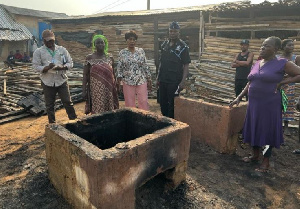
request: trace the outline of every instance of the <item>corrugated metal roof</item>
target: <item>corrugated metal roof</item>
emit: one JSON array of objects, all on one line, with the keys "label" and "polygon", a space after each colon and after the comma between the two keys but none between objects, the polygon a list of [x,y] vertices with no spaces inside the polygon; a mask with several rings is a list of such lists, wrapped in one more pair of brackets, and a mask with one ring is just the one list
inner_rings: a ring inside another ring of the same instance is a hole
[{"label": "corrugated metal roof", "polygon": [[[235,2],[230,2],[226,3],[205,5],[195,6],[186,7],[174,8],[161,9],[149,10],[129,11],[109,12],[99,13],[91,15],[81,16],[71,16],[64,19],[76,19],[93,18],[97,17],[118,16],[128,16],[155,15],[171,13],[187,12],[200,11],[212,11],[223,10],[225,7],[227,10],[232,9],[240,9],[250,7],[252,6],[250,1],[239,1]],[[61,19],[59,18],[53,18],[56,19]]]},{"label": "corrugated metal roof", "polygon": [[35,10],[31,9],[15,7],[11,6],[7,6],[7,5],[0,4],[0,6],[4,7],[4,8],[12,14],[15,14],[29,16],[37,17],[48,18],[65,18],[69,16],[64,13],[59,13],[44,11]]},{"label": "corrugated metal roof", "polygon": [[28,29],[22,24],[14,21],[13,19],[4,8],[0,5],[0,40],[16,41],[27,40],[31,38],[33,36],[32,35]]},{"label": "corrugated metal roof", "polygon": [[[265,1],[259,4],[251,4],[251,1],[245,0],[247,1],[226,2],[219,4],[204,5],[196,6],[185,7],[175,8],[160,9],[152,10],[128,11],[110,12],[106,12],[90,15],[70,16],[67,18],[53,18],[53,20],[76,20],[81,19],[108,17],[119,16],[138,16],[155,15],[173,13],[185,12],[202,11],[210,11],[214,12],[223,11],[227,11],[244,10],[250,8],[257,8],[257,9],[287,6],[289,7],[294,6],[300,6],[300,0],[295,0],[272,2]],[[48,20],[51,22],[52,20]]]},{"label": "corrugated metal roof", "polygon": [[[149,15],[153,15],[169,13],[183,12],[190,11],[204,11],[209,10],[215,7],[217,5],[215,4],[213,5],[195,6],[191,7],[173,8],[162,9],[148,10],[128,11],[111,12],[107,12],[90,15],[72,16],[67,17],[69,18],[63,18],[66,19],[76,19],[91,18],[98,17],[117,16],[132,16]],[[52,18],[55,19],[62,19],[60,18]]]}]

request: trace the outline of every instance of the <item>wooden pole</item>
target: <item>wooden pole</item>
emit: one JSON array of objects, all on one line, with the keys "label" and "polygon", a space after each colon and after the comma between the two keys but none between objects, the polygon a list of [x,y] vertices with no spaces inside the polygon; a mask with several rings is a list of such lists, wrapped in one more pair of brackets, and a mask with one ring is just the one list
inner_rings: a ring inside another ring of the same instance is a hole
[{"label": "wooden pole", "polygon": [[[210,24],[212,21],[212,16],[211,12],[209,12],[208,23]],[[209,36],[210,36],[210,31],[208,30],[206,34]]]},{"label": "wooden pole", "polygon": [[[3,86],[3,92],[5,96],[6,94],[6,78],[5,76]],[[5,71],[4,74],[6,77],[6,72]]]},{"label": "wooden pole", "polygon": [[203,16],[202,11],[200,11],[200,15],[199,22],[200,20],[199,31],[199,60],[201,59],[202,51],[203,50],[202,47],[203,37],[202,35],[204,34],[203,31],[204,33],[203,28],[204,30],[203,23]]},{"label": "wooden pole", "polygon": [[[251,30],[250,39],[255,39],[255,31]],[[254,11],[252,10],[250,10],[250,19],[253,19],[254,17]]]},{"label": "wooden pole", "polygon": [[[219,35],[219,31],[216,31],[216,37],[220,36]],[[219,13],[217,13],[217,17],[219,17]],[[210,18],[212,19],[212,17]],[[211,20],[211,21],[212,21],[213,20]]]},{"label": "wooden pole", "polygon": [[147,10],[150,10],[150,0],[147,0]]}]

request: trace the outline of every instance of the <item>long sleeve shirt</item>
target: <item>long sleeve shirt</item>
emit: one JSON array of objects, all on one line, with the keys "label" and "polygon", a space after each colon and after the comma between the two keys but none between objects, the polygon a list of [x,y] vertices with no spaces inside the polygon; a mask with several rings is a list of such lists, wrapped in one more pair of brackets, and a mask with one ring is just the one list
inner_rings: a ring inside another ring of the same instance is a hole
[{"label": "long sleeve shirt", "polygon": [[147,80],[151,79],[151,73],[149,67],[148,67],[146,58],[144,50],[141,48],[137,48],[136,46],[134,53],[133,53],[126,48],[120,51],[119,55],[119,59],[118,61],[116,77],[118,78],[122,78],[122,81],[128,85],[141,85],[147,82]]},{"label": "long sleeve shirt", "polygon": [[44,68],[45,67],[49,65],[50,63],[54,63],[57,66],[64,66],[68,68],[69,71],[73,66],[73,62],[71,57],[69,53],[65,48],[61,46],[55,45],[55,50],[53,51],[49,49],[44,45],[43,46],[35,50],[32,61],[33,67],[36,71],[40,73],[40,77],[43,83],[48,86],[55,87],[62,85],[63,83],[67,81],[67,79],[66,70],[59,70],[51,69],[49,70],[45,73],[42,72]]}]

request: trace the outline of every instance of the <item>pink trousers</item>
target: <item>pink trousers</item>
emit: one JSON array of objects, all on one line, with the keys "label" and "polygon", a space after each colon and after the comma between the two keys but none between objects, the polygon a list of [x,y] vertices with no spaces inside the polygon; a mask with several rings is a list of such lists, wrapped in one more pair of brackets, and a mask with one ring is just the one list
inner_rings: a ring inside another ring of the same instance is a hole
[{"label": "pink trousers", "polygon": [[138,108],[145,110],[149,110],[148,100],[148,96],[147,83],[140,85],[134,86],[123,83],[123,92],[125,100],[125,106],[128,107],[136,107],[136,97],[137,95],[138,104]]}]

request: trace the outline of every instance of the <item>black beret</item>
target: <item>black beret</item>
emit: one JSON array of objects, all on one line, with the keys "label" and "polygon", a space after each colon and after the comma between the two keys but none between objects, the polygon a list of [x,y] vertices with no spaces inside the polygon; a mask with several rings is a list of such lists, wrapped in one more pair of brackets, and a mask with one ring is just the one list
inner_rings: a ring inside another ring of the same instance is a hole
[{"label": "black beret", "polygon": [[180,29],[180,27],[178,23],[179,22],[174,21],[170,24],[169,28],[172,29]]}]

